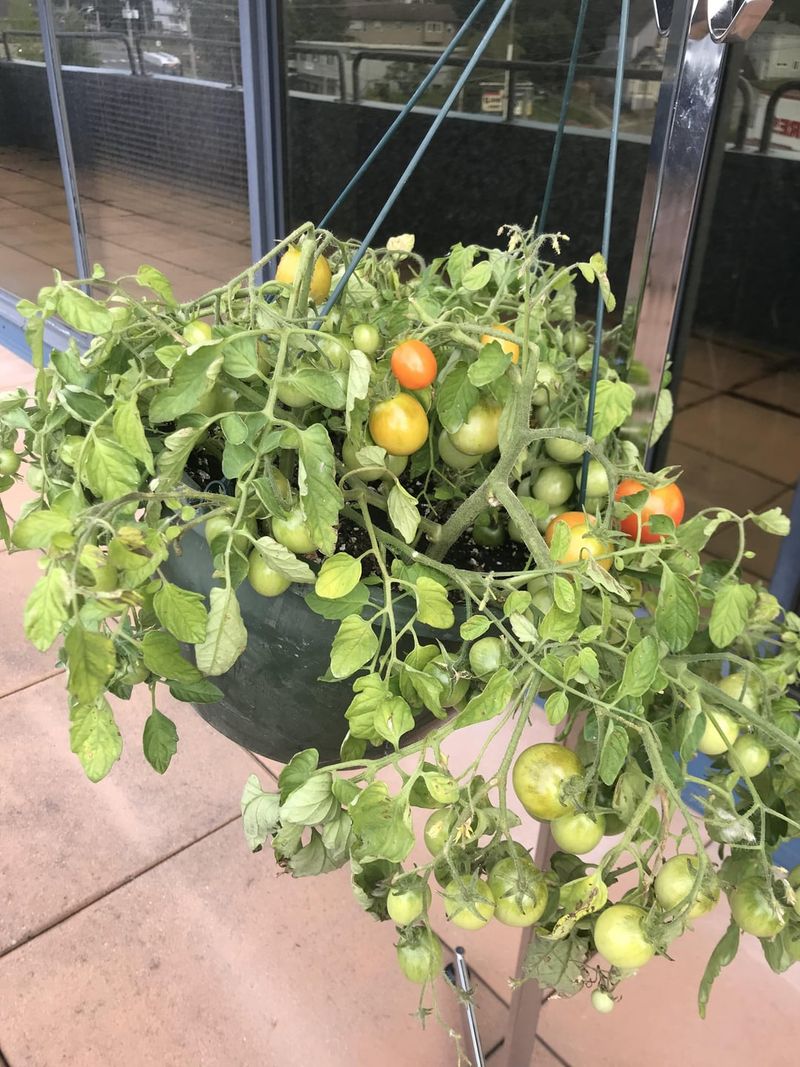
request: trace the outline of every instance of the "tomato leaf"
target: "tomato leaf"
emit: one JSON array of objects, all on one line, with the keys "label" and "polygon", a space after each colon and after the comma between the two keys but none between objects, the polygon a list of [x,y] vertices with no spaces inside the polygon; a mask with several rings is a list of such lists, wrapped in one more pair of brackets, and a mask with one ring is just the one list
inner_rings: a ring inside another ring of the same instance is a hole
[{"label": "tomato leaf", "polygon": [[357,401],[365,399],[368,394],[372,370],[372,366],[368,357],[358,349],[350,351],[350,356],[345,405],[345,416],[346,428],[349,432],[351,425],[351,417]]},{"label": "tomato leaf", "polygon": [[484,722],[502,713],[512,698],[516,687],[513,675],[505,667],[501,667],[491,677],[482,691],[472,697],[464,709],[457,715],[457,724],[460,728],[480,722]]},{"label": "tomato leaf", "polygon": [[754,606],[757,596],[756,591],[748,584],[740,584],[735,579],[721,583],[716,592],[709,621],[708,632],[712,642],[718,648],[725,648],[742,633],[746,626],[750,610]]},{"label": "tomato leaf", "polygon": [[331,672],[335,678],[346,678],[370,661],[378,650],[378,639],[370,623],[364,620],[358,615],[350,615],[343,620],[334,639],[331,651]]},{"label": "tomato leaf", "polygon": [[52,566],[47,574],[38,580],[26,602],[24,612],[24,628],[26,636],[37,649],[44,652],[51,646],[68,616],[69,579],[64,569],[58,566]]},{"label": "tomato leaf", "polygon": [[318,423],[298,432],[299,441],[299,487],[303,511],[314,542],[325,555],[331,555],[335,549],[337,524],[340,510],[344,502],[336,480],[336,466],[333,448],[326,429],[322,424]]},{"label": "tomato leaf", "polygon": [[614,723],[609,723],[603,741],[599,766],[600,779],[608,786],[613,786],[626,760],[629,746],[628,736],[624,728]]},{"label": "tomato leaf", "polygon": [[156,630],[146,633],[142,641],[142,655],[146,668],[159,677],[174,682],[190,685],[203,681],[201,672],[182,655],[178,641],[172,634]]},{"label": "tomato leaf", "polygon": [[289,822],[303,826],[317,825],[324,822],[331,813],[337,802],[331,791],[331,775],[327,772],[314,774],[290,794],[280,807],[280,817],[282,822]]},{"label": "tomato leaf", "polygon": [[208,617],[204,597],[200,594],[191,592],[164,580],[153,598],[153,604],[156,615],[164,628],[180,641],[196,644],[205,639]]},{"label": "tomato leaf", "polygon": [[165,773],[173,756],[177,750],[178,736],[177,730],[173,721],[154,708],[145,723],[143,733],[143,748],[145,757],[153,768],[160,774]]},{"label": "tomato leaf", "polygon": [[138,466],[134,457],[129,450],[117,441],[109,437],[104,438],[95,435],[88,439],[83,454],[83,460],[76,472],[86,486],[97,496],[106,501],[113,500],[138,488],[141,480]]},{"label": "tomato leaf", "polygon": [[338,553],[324,561],[316,580],[315,591],[318,597],[329,600],[347,596],[358,584],[361,578],[362,566],[360,562],[346,553]]},{"label": "tomato leaf", "polygon": [[312,591],[305,595],[305,604],[315,613],[328,620],[341,620],[350,615],[359,615],[369,600],[369,588],[360,581],[351,592],[346,595],[335,600],[325,600]]},{"label": "tomato leaf", "polygon": [[137,460],[142,463],[150,474],[154,474],[154,468],[152,451],[147,441],[144,429],[136,400],[132,398],[118,404],[115,409],[113,417],[114,434],[121,446],[125,449]]},{"label": "tomato leaf", "polygon": [[55,291],[55,312],[69,325],[82,333],[101,334],[110,332],[114,321],[108,308],[81,290],[68,285],[59,285]]},{"label": "tomato leaf", "polygon": [[583,975],[589,952],[589,938],[573,930],[570,935],[561,940],[554,941],[533,932],[522,966],[522,978],[533,979],[544,989],[553,989],[558,996],[569,997],[580,991],[584,985]]},{"label": "tomato leaf", "polygon": [[18,548],[27,549],[35,548],[44,549],[48,548],[56,535],[68,533],[72,530],[73,520],[68,516],[48,509],[38,509],[29,513],[15,523],[11,536],[12,543]]},{"label": "tomato leaf", "polygon": [[242,654],[247,644],[248,635],[242,619],[239,604],[234,590],[230,586],[220,587],[212,587],[210,594],[210,609],[208,619],[206,636],[203,642],[196,646],[196,659],[199,670],[206,675],[220,675],[229,670]]},{"label": "tomato leaf", "polygon": [[421,518],[415,498],[399,483],[394,483],[387,500],[389,516],[392,523],[407,543],[413,543]]},{"label": "tomato leaf", "polygon": [[446,591],[438,581],[421,575],[414,584],[414,590],[417,601],[417,616],[420,622],[436,628],[448,629],[454,626],[455,620],[454,612]]},{"label": "tomato leaf", "polygon": [[64,644],[68,669],[68,690],[78,703],[91,706],[100,697],[113,673],[116,663],[116,656],[113,641],[104,634],[87,630],[79,623],[75,623],[67,634]]},{"label": "tomato leaf", "polygon": [[503,375],[511,362],[511,356],[503,350],[499,342],[494,341],[484,346],[475,362],[469,366],[468,375],[470,382],[478,388],[489,384]]},{"label": "tomato leaf", "polygon": [[738,951],[740,936],[740,930],[737,924],[732,919],[729,927],[712,952],[710,956],[701,981],[698,994],[698,1010],[701,1018],[705,1018],[708,1002],[713,984],[723,968],[732,962]]},{"label": "tomato leaf", "polygon": [[200,347],[197,351],[186,351],[173,367],[170,387],[157,391],[151,402],[148,413],[151,425],[172,421],[196,408],[200,400],[212,390],[222,368],[223,358],[218,345]]},{"label": "tomato leaf", "polygon": [[789,534],[791,527],[790,519],[785,515],[779,507],[775,507],[768,510],[761,514],[754,514],[750,516],[755,525],[769,533],[781,536],[786,536]]},{"label": "tomato leaf", "polygon": [[[632,413],[635,391],[632,386],[619,380],[603,379],[597,385],[592,436],[597,441],[601,441],[613,431],[623,425]],[[586,405],[588,411],[588,397]]]},{"label": "tomato leaf", "polygon": [[137,269],[136,280],[140,286],[150,289],[163,299],[165,303],[171,306],[175,306],[176,302],[171,284],[162,272],[149,265],[142,265]]},{"label": "tomato leaf", "polygon": [[451,433],[457,431],[464,423],[470,410],[479,399],[479,391],[471,382],[468,375],[468,365],[463,361],[459,361],[441,381],[437,381],[436,398],[436,409],[444,429]]},{"label": "tomato leaf", "polygon": [[258,551],[270,568],[288,580],[294,582],[308,584],[314,583],[317,579],[312,569],[305,561],[297,558],[288,548],[266,535],[259,538],[254,545],[254,550]]},{"label": "tomato leaf", "polygon": [[188,457],[200,439],[206,432],[205,425],[197,427],[185,427],[172,433],[164,439],[164,448],[158,456],[156,467],[158,477],[157,488],[162,491],[173,488],[182,479]]},{"label": "tomato leaf", "polygon": [[563,691],[557,691],[550,694],[545,701],[545,711],[548,722],[552,725],[557,725],[566,717],[569,707],[568,699],[566,695]]},{"label": "tomato leaf", "polygon": [[397,750],[402,736],[414,728],[414,718],[408,704],[403,698],[398,696],[381,702],[380,706],[376,710],[373,721],[375,731],[379,737],[388,742]]},{"label": "tomato leaf", "polygon": [[349,808],[357,841],[354,853],[359,861],[386,859],[398,863],[404,861],[415,844],[408,801],[401,797],[392,798],[385,782],[374,782],[363,790]]},{"label": "tomato leaf", "polygon": [[110,705],[104,697],[97,702],[89,704],[75,703],[70,710],[70,746],[73,753],[77,755],[87,777],[93,782],[98,782],[108,774],[112,766],[120,757],[123,745]]},{"label": "tomato leaf", "polygon": [[463,640],[471,641],[483,635],[491,626],[491,622],[485,615],[479,614],[475,614],[461,624],[459,631]]},{"label": "tomato leaf", "polygon": [[289,796],[307,781],[318,766],[319,760],[319,752],[315,749],[309,748],[295,754],[281,772],[278,779],[281,803],[285,803]]},{"label": "tomato leaf", "polygon": [[658,641],[654,636],[648,634],[635,645],[626,659],[618,695],[641,696],[650,689],[656,677],[659,668],[660,658],[660,651]]},{"label": "tomato leaf", "polygon": [[673,654],[686,648],[696,632],[699,620],[699,611],[698,602],[689,579],[682,575],[676,575],[664,563],[662,572],[655,615],[656,630]]},{"label": "tomato leaf", "polygon": [[279,798],[277,794],[264,792],[256,775],[252,774],[248,777],[241,800],[241,807],[244,833],[251,851],[259,851],[266,842],[267,838],[275,832],[279,824]]}]

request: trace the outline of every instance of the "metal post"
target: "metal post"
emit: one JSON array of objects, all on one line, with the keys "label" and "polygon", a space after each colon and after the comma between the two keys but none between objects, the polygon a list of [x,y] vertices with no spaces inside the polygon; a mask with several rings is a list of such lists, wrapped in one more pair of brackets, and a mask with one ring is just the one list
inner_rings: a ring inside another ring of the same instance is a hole
[{"label": "metal post", "polygon": [[70,134],[54,19],[50,0],[37,0],[41,34],[49,93],[60,163],[64,184],[68,215],[78,277],[89,278],[90,272],[84,223],[81,210],[74,157]]},{"label": "metal post", "polygon": [[[647,370],[647,384],[640,389],[631,432],[646,456],[665,365],[675,341],[701,193],[704,182],[727,53],[726,42],[747,39],[772,3],[766,0],[675,0],[669,30],[669,39],[628,286],[625,315],[632,328],[625,338],[630,345],[628,353]],[[656,0],[657,11],[665,7]]]},{"label": "metal post", "polygon": [[[247,164],[252,253],[254,260],[260,259],[286,233],[285,206],[284,94],[282,90],[283,56],[279,0],[239,0],[239,9]],[[270,274],[274,273],[274,264],[269,264]]]}]

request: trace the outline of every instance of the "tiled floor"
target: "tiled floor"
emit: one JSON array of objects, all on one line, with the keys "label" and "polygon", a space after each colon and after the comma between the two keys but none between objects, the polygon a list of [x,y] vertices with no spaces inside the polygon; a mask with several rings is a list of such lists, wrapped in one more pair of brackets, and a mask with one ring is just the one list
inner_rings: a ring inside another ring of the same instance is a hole
[{"label": "tiled floor", "polygon": [[[189,299],[213,288],[250,264],[249,219],[246,203],[232,205],[230,197],[216,200],[187,187],[118,173],[83,171],[77,175],[91,263],[100,262],[111,278],[133,273],[145,261],[168,275],[179,299]],[[57,158],[30,150],[0,146],[0,287],[32,299],[41,287],[51,283],[53,266],[71,277],[76,272],[64,192]]]}]

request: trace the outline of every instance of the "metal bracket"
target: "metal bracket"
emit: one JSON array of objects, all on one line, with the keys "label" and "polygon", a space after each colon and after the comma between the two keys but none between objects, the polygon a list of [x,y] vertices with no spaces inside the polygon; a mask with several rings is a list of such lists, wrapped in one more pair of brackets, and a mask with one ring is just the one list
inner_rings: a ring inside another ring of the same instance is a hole
[{"label": "metal bracket", "polygon": [[[744,42],[751,36],[772,5],[773,0],[695,0],[691,23],[690,35],[692,39],[700,39],[708,35],[716,43]],[[663,37],[669,35],[674,13],[674,0],[653,0],[655,20],[658,34]]]}]

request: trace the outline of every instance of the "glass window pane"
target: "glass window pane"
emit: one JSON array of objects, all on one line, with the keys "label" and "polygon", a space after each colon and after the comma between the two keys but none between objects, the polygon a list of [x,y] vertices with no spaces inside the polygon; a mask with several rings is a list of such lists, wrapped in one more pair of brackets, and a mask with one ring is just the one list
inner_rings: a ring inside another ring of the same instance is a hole
[{"label": "glass window pane", "polygon": [[59,50],[82,209],[86,227],[89,261],[102,263],[111,277],[133,273],[143,261],[158,267],[173,280],[177,295],[188,298],[222,282],[251,262],[243,106],[239,53],[238,5],[235,0],[187,0],[179,5],[163,0],[140,4],[128,0],[122,4],[82,9],[80,29],[69,31],[59,26]]},{"label": "glass window pane", "polygon": [[[378,238],[412,230],[424,255],[436,255],[457,241],[494,243],[499,225],[510,222],[530,223],[540,211],[577,17],[578,0],[554,6],[550,0],[517,2],[458,98],[450,119],[443,125]],[[472,10],[473,0],[399,5],[382,0],[346,5],[328,0],[287,0],[285,23],[290,176],[289,213],[291,223],[320,218]],[[570,254],[577,257],[597,251],[600,241],[619,15],[615,5],[590,6],[548,228],[571,235]],[[635,5],[626,52],[626,76],[610,275],[618,294],[624,293],[664,55],[650,4]],[[409,118],[332,224],[341,235],[363,234],[428,127],[432,110],[444,101],[491,16],[482,16],[481,31],[471,30]]]},{"label": "glass window pane", "polygon": [[53,123],[35,0],[10,0],[0,16],[0,30],[5,33],[5,47],[0,52],[0,287],[20,296],[33,298],[41,287],[52,282],[52,268],[56,267],[68,275],[75,274],[75,261]]}]

